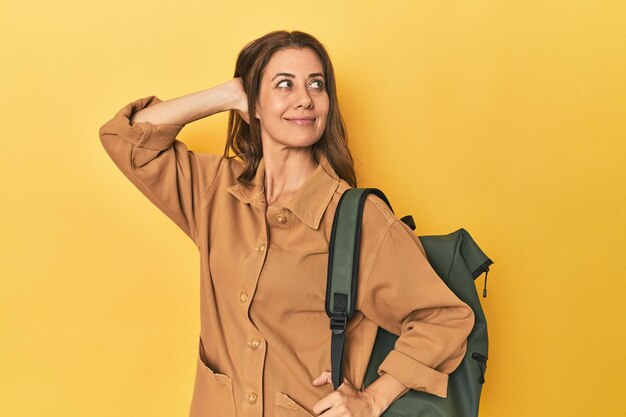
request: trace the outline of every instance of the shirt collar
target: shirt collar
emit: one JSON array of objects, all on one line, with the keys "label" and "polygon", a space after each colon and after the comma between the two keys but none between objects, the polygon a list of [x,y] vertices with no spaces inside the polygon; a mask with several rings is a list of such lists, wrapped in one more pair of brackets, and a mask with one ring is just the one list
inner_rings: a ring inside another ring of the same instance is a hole
[{"label": "shirt collar", "polygon": [[[330,163],[324,155],[320,155],[320,163],[309,178],[305,182],[289,199],[284,206],[288,209],[301,221],[314,229],[318,229],[321,219],[339,184],[340,180]],[[252,187],[247,188],[237,183],[226,189],[243,203],[255,205],[265,204],[264,185],[265,173],[263,156],[260,161],[254,178]]]}]

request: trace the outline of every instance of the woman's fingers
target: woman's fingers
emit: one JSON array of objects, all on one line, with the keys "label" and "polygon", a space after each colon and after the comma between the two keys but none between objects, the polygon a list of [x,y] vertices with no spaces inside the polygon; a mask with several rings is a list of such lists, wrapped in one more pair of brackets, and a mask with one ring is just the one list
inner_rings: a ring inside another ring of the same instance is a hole
[{"label": "woman's fingers", "polygon": [[[312,381],[313,385],[320,386],[318,385],[323,385],[328,383],[332,384],[332,373],[328,371],[324,372],[322,372],[322,374]],[[349,384],[349,381],[344,376],[344,383],[348,382]]]},{"label": "woman's fingers", "polygon": [[322,372],[322,374],[316,378],[313,382],[314,385],[323,385],[327,383],[332,383],[332,376],[331,372]]},{"label": "woman's fingers", "polygon": [[237,99],[237,103],[233,107],[247,124],[250,124],[250,121],[248,107],[248,100],[243,83],[242,77],[237,77],[229,80],[228,84],[231,86],[233,93]]}]

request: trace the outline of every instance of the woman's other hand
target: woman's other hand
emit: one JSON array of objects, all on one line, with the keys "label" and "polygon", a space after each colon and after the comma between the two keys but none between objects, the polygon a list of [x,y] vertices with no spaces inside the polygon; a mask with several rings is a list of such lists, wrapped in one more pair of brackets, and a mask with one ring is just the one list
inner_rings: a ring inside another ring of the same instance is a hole
[{"label": "woman's other hand", "polygon": [[244,89],[242,77],[233,78],[230,82],[231,86],[236,97],[235,105],[233,107],[245,121],[249,124],[250,122],[248,111],[248,99],[247,95]]},{"label": "woman's other hand", "polygon": [[[379,404],[371,393],[367,391],[358,391],[345,377],[344,382],[334,391],[314,404],[313,408],[313,412],[320,417],[330,416],[353,417],[379,417],[384,410]],[[331,372],[323,372],[319,377],[312,381],[314,386],[320,386],[328,383],[332,385],[332,376]]]}]

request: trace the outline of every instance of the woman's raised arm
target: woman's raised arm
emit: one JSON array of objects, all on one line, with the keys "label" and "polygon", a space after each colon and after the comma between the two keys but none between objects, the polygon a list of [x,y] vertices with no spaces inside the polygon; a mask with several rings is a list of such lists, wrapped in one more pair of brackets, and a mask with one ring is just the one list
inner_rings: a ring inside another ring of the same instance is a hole
[{"label": "woman's raised arm", "polygon": [[248,105],[242,87],[240,78],[234,78],[227,82],[211,88],[162,102],[141,110],[131,116],[131,124],[143,122],[149,122],[153,124],[165,124],[184,125],[217,113],[233,109],[239,110]]},{"label": "woman's raised arm", "polygon": [[99,129],[99,137],[106,152],[121,171],[145,196],[172,220],[199,246],[198,233],[200,214],[207,216],[202,207],[212,194],[212,186],[225,159],[223,155],[193,152],[176,137],[185,124],[219,112],[231,109],[238,110],[243,117],[247,116],[247,101],[240,79],[236,78],[213,88],[166,101],[161,100],[155,96],[140,98],[126,105]]}]

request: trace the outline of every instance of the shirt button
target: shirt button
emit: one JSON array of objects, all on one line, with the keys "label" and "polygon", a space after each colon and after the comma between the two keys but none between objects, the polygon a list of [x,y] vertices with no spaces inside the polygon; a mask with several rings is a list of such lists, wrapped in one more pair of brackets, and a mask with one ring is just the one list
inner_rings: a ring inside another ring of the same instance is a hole
[{"label": "shirt button", "polygon": [[258,398],[256,393],[252,393],[248,395],[248,399],[251,403],[255,403],[257,401],[257,397]]},{"label": "shirt button", "polygon": [[287,222],[287,218],[284,215],[280,214],[276,216],[276,220],[280,223],[285,223]]},{"label": "shirt button", "polygon": [[244,303],[247,301],[248,297],[248,295],[246,291],[241,291],[240,294],[240,300],[243,304]]},{"label": "shirt button", "polygon": [[262,252],[265,248],[265,244],[261,244],[261,245],[255,248],[255,250],[256,250],[260,252]]},{"label": "shirt button", "polygon": [[254,339],[249,343],[252,348],[256,350],[257,349],[260,347],[261,343],[259,339]]}]

